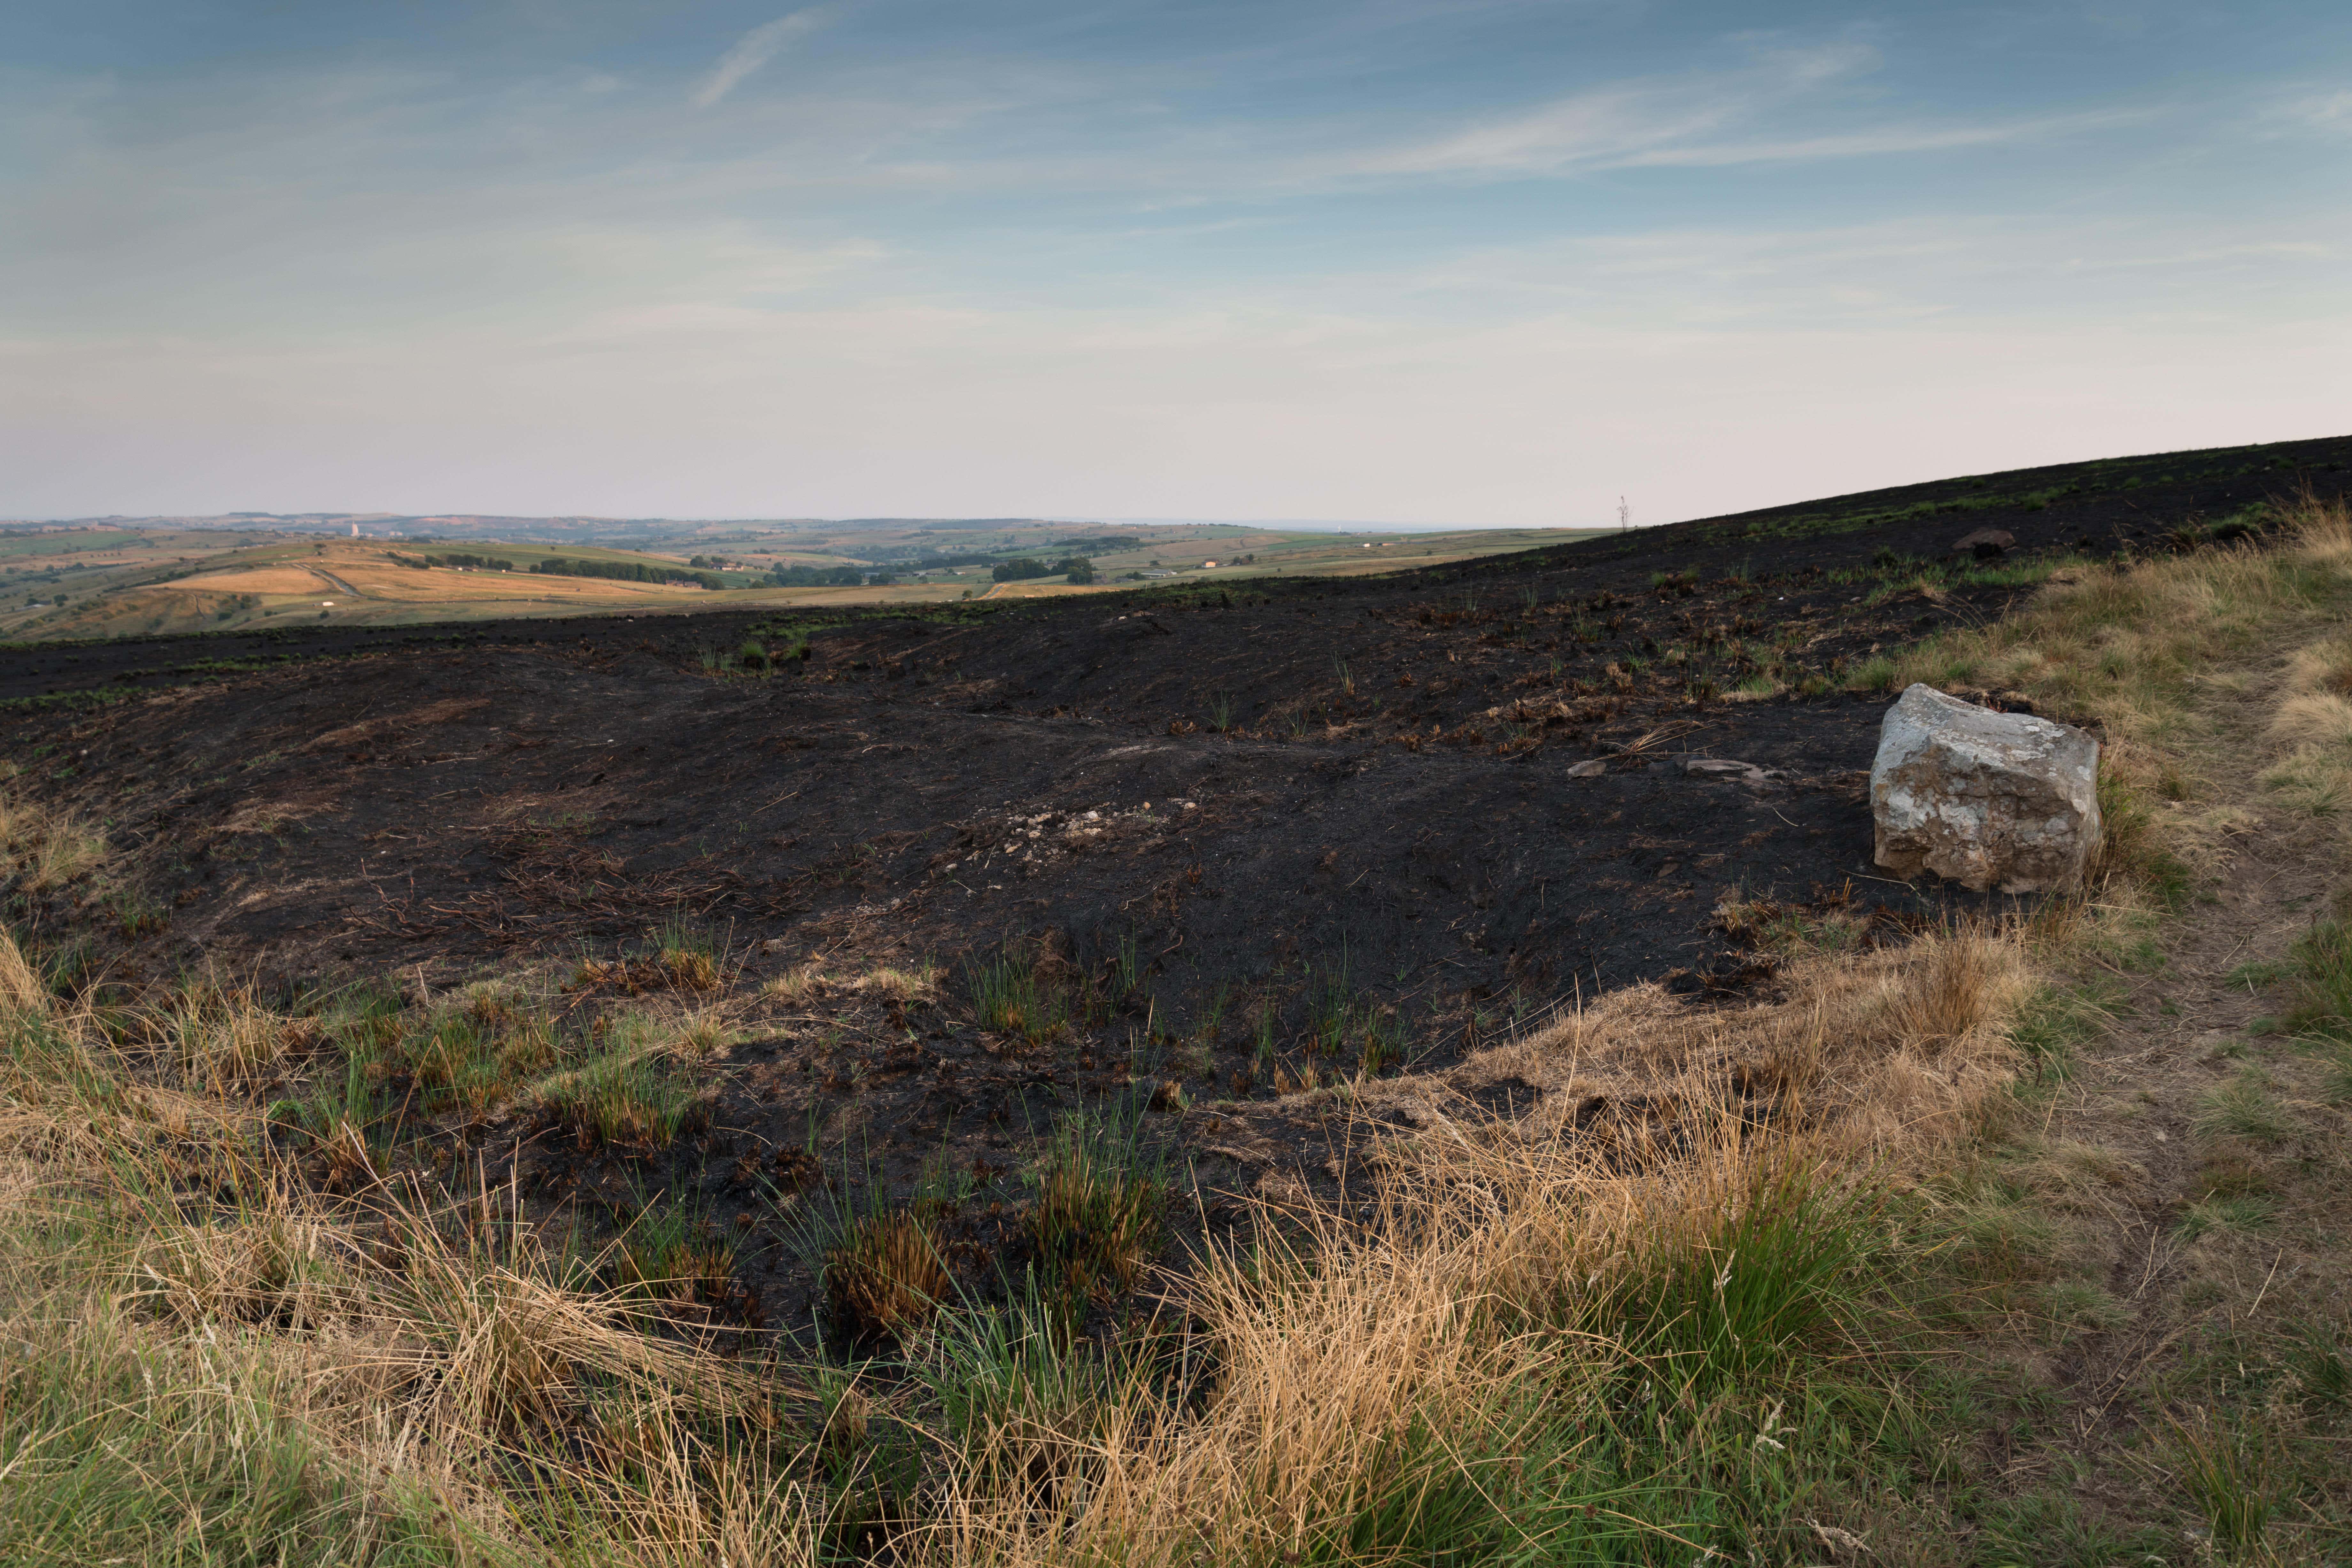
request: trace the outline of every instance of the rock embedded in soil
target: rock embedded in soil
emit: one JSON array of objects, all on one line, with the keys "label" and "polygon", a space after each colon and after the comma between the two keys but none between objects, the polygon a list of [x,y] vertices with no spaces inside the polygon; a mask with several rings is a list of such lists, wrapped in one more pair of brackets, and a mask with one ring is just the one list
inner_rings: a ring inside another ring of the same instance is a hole
[{"label": "rock embedded in soil", "polygon": [[1877,865],[1906,879],[1927,870],[1979,892],[1996,887],[2004,893],[2046,892],[2078,881],[2101,827],[2095,789],[2097,742],[2083,731],[2029,715],[1996,712],[1953,699],[1925,684],[1913,684],[1886,712],[1871,778]]},{"label": "rock embedded in soil", "polygon": [[1998,559],[2017,545],[2015,535],[2004,530],[1989,528],[1976,531],[1958,540],[1952,547],[1954,552],[1969,552],[1978,560]]}]

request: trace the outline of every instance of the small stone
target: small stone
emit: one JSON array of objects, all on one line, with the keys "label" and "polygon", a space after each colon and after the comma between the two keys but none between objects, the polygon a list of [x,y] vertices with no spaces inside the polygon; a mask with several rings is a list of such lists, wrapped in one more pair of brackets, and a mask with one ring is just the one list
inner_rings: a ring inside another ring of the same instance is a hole
[{"label": "small stone", "polygon": [[1998,559],[2017,543],[2014,536],[2006,531],[1996,529],[1986,529],[1974,531],[1957,541],[1952,548],[1954,552],[1970,552],[1977,560]]},{"label": "small stone", "polygon": [[1747,784],[1761,784],[1769,782],[1775,775],[1775,772],[1741,760],[1711,758],[1686,758],[1682,765],[1685,774],[1728,778]]},{"label": "small stone", "polygon": [[2066,887],[2079,880],[2101,829],[2095,785],[2098,742],[2083,731],[2030,715],[1996,712],[1959,701],[1921,682],[1908,688],[1885,715],[1871,778],[1877,864],[1901,878],[1929,870],[1977,891],[2034,892]]}]

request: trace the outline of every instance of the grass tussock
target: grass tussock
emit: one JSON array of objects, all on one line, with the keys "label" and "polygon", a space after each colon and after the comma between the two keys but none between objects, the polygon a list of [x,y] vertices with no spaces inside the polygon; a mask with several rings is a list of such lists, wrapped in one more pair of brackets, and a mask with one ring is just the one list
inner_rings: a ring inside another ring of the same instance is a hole
[{"label": "grass tussock", "polygon": [[50,808],[9,790],[0,789],[0,882],[13,883],[19,891],[34,894],[50,893],[100,869],[107,862],[109,853],[103,832],[70,812]]},{"label": "grass tussock", "polygon": [[763,1000],[796,1005],[821,995],[828,980],[822,963],[812,961],[796,966],[764,982],[759,994]]},{"label": "grass tussock", "polygon": [[878,1209],[849,1217],[824,1256],[824,1277],[826,1303],[835,1325],[867,1339],[893,1339],[926,1321],[952,1293],[954,1288],[931,1225],[911,1209]]},{"label": "grass tussock", "polygon": [[703,1108],[696,1089],[680,1076],[661,1050],[623,1044],[542,1079],[534,1089],[539,1104],[559,1122],[572,1129],[585,1147],[604,1143],[650,1149],[665,1148],[699,1121]]},{"label": "grass tussock", "polygon": [[1465,1080],[1516,1079],[1546,1091],[1530,1126],[1582,1124],[1591,1134],[1654,1141],[1660,1136],[1651,1108],[1662,1103],[1738,1104],[1755,1116],[1793,1119],[1854,1151],[1884,1156],[1946,1146],[1970,1131],[1985,1100],[2012,1082],[2022,1055],[2012,1029],[2035,989],[2034,973],[2021,943],[2011,938],[1966,932],[1926,937],[1907,946],[1854,954],[1818,953],[1793,961],[1782,973],[1788,1000],[1719,1010],[1695,1011],[1656,984],[1628,987],[1523,1040],[1480,1054],[1465,1069]]}]

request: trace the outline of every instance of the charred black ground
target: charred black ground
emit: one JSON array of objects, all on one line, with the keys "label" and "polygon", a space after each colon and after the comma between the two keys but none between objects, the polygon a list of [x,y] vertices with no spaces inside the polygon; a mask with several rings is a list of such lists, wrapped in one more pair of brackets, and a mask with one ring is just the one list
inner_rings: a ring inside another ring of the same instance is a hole
[{"label": "charred black ground", "polygon": [[[878,1180],[905,1183],[926,1157],[989,1176],[1055,1109],[1138,1083],[1185,1085],[1184,1137],[1213,1163],[1274,1165],[1324,1137],[1296,1069],[1430,1068],[1578,996],[1650,978],[1697,994],[1770,986],[1772,968],[1716,914],[1730,898],[1843,911],[1868,942],[1979,907],[1968,894],[1885,881],[1873,868],[1864,782],[1887,692],[1874,658],[1941,626],[1992,618],[2060,560],[2214,545],[2264,525],[2273,498],[2344,489],[2348,439],[2094,463],[1878,492],[1423,572],[802,619],[719,615],[478,626],[458,636],[339,631],[0,649],[6,753],[37,796],[105,821],[122,860],[102,896],[10,894],[10,919],[103,999],[207,963],[301,989],[379,975],[421,990],[641,947],[667,921],[698,925],[748,983],[818,963],[842,982],[805,1023],[731,1049],[698,1136],[664,1152],[578,1148],[519,1118],[452,1133],[551,1200],[656,1182],[730,1210],[820,1142],[858,1146]],[[971,1005],[980,970],[1010,955],[1043,991],[1052,1027],[983,1029]],[[941,1005],[846,988],[862,971],[932,963],[944,974]],[[769,1309],[803,1317],[803,1274],[768,1277]],[[1953,545],[1988,528],[2015,540],[1991,559]],[[565,994],[584,1017],[611,997],[593,980]],[[1752,763],[1751,773],[1691,771],[1701,759]]]}]

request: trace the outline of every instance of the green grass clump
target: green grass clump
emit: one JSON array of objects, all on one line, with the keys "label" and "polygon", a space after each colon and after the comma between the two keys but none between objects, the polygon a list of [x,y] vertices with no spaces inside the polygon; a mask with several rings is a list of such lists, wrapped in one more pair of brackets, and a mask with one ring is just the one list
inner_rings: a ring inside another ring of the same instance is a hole
[{"label": "green grass clump", "polygon": [[2063,1082],[2072,1076],[2076,1054],[2111,1016],[2110,1010],[2090,993],[2045,986],[2035,991],[2021,1007],[2010,1025],[2010,1038],[2024,1055],[2035,1083]]},{"label": "green grass clump", "polygon": [[1851,689],[1867,692],[1877,692],[1892,689],[1898,668],[1894,658],[1881,655],[1869,658],[1853,667],[1846,674],[1844,683]]},{"label": "green grass clump", "polygon": [[964,976],[981,1026],[1034,1045],[1059,1035],[1067,1022],[1066,1003],[1038,975],[1034,956],[1008,945],[994,956],[967,963]]},{"label": "green grass clump", "polygon": [[2211,1525],[2215,1542],[2235,1558],[2259,1547],[2277,1505],[2275,1471],[2279,1468],[2274,1438],[2266,1432],[2216,1423],[2201,1415],[2192,1420],[2173,1423],[2170,1436],[2181,1482]]},{"label": "green grass clump", "polygon": [[1131,1292],[1157,1248],[1171,1179],[1163,1160],[1143,1149],[1140,1108],[1128,1104],[1099,1116],[1072,1115],[1062,1120],[1029,1178],[1034,1198],[1026,1227],[1038,1272],[1051,1295],[1080,1312],[1087,1300]]},{"label": "green grass clump", "polygon": [[2277,1217],[2275,1202],[2257,1194],[2212,1194],[2187,1207],[2175,1229],[2180,1241],[2190,1242],[2212,1233],[2250,1234],[2268,1228]]},{"label": "green grass clump", "polygon": [[2101,837],[2090,868],[2095,885],[2115,878],[2142,889],[2163,910],[2177,911],[2188,903],[2192,875],[2187,863],[2169,847],[2147,791],[2115,770],[2102,764],[2096,779],[2096,795],[2101,815]]},{"label": "green grass clump", "polygon": [[2279,1142],[2293,1135],[2296,1125],[2273,1092],[2266,1078],[2257,1069],[2249,1068],[2210,1089],[2200,1097],[2192,1119],[2192,1129],[2202,1137],[2237,1137],[2262,1143]]},{"label": "green grass clump", "polygon": [[1884,1228],[1869,1200],[1802,1170],[1761,1171],[1750,1193],[1708,1231],[1659,1250],[1652,1266],[1633,1273],[1615,1306],[1617,1333],[1631,1352],[1680,1388],[1702,1396],[1801,1364],[1810,1355],[1851,1336],[1866,1308],[1865,1287],[1875,1255],[1884,1247]]},{"label": "green grass clump", "polygon": [[926,1321],[953,1292],[953,1280],[943,1258],[932,1221],[908,1208],[879,1208],[848,1216],[824,1256],[823,1280],[828,1315],[835,1325],[864,1339],[901,1336]]},{"label": "green grass clump", "polygon": [[613,1272],[621,1289],[635,1295],[690,1304],[717,1304],[725,1299],[733,1280],[738,1248],[716,1223],[706,1205],[691,1202],[663,1203],[656,1199],[642,1205],[638,1215],[614,1247]]},{"label": "green grass clump", "polygon": [[2321,921],[2295,944],[2291,953],[2295,981],[2295,999],[2282,1019],[2291,1032],[2352,1044],[2352,925],[2338,918]]},{"label": "green grass clump", "polygon": [[551,1115],[580,1134],[583,1142],[656,1148],[666,1147],[698,1122],[701,1110],[699,1099],[657,1055],[626,1047],[604,1052],[541,1080],[537,1091],[540,1102]]},{"label": "green grass clump", "polygon": [[647,946],[647,954],[668,983],[677,989],[707,990],[715,988],[720,981],[721,957],[719,941],[706,925],[682,917],[671,917],[656,929]]},{"label": "green grass clump", "polygon": [[[0,1356],[0,1467],[10,1473],[0,1488],[0,1557],[26,1568],[70,1568],[97,1563],[265,1563],[293,1568],[341,1568],[368,1541],[368,1562],[424,1563],[457,1561],[467,1547],[448,1531],[445,1509],[425,1493],[366,1486],[296,1414],[304,1405],[298,1373],[271,1373],[265,1351],[236,1340],[214,1349],[208,1363],[148,1347],[129,1323],[110,1317]],[[39,1329],[18,1319],[11,1330]]]}]

